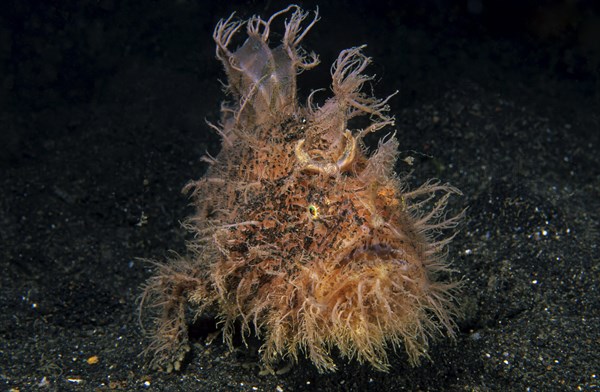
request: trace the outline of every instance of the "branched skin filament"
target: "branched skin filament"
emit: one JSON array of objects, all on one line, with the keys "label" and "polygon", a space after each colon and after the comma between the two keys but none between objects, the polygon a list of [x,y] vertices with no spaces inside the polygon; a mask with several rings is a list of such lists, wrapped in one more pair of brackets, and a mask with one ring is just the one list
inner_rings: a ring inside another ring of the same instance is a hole
[{"label": "branched skin filament", "polygon": [[[394,133],[381,140],[376,151],[368,155],[362,141],[365,135],[393,125],[386,99],[378,99],[363,92],[363,86],[373,78],[363,73],[371,60],[357,47],[342,51],[332,68],[332,96],[320,106],[314,103],[312,93],[304,106],[296,100],[296,74],[317,65],[319,57],[300,48],[299,43],[319,18],[293,5],[264,20],[255,16],[244,22],[228,18],[219,22],[215,30],[216,52],[227,73],[229,101],[222,104],[221,123],[211,126],[222,138],[222,149],[218,156],[205,159],[211,166],[204,178],[189,183],[185,190],[190,192],[197,211],[184,224],[193,235],[188,254],[158,265],[155,275],[146,283],[140,309],[155,314],[148,351],[153,365],[166,370],[179,370],[189,350],[186,310],[190,306],[197,314],[216,314],[222,324],[224,340],[231,346],[237,325],[241,325],[242,337],[254,332],[262,338],[261,361],[268,370],[284,359],[295,361],[303,354],[321,371],[336,370],[332,350],[382,371],[389,371],[388,347],[404,347],[409,361],[416,365],[426,353],[429,337],[442,333],[454,336],[456,310],[453,295],[458,285],[446,277],[450,271],[444,255],[453,234],[442,235],[458,224],[461,214],[448,218],[445,211],[449,198],[461,192],[434,179],[411,191],[393,171],[399,145]],[[269,40],[273,20],[286,17],[282,42],[276,46]],[[348,119],[368,115],[372,122],[366,129],[348,129]],[[234,51],[230,46],[232,37],[246,26],[246,42]]]}]

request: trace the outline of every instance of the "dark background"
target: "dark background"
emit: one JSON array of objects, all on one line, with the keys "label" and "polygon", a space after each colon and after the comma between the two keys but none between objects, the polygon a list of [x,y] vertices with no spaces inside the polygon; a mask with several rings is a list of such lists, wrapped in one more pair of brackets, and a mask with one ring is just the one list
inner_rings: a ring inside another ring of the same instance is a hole
[{"label": "dark background", "polygon": [[[468,214],[448,254],[466,285],[460,298],[464,314],[456,342],[443,339],[431,343],[430,360],[412,369],[400,349],[393,357],[393,369],[388,375],[340,359],[338,373],[321,375],[304,359],[284,375],[259,376],[257,341],[228,353],[219,336],[209,345],[214,322],[202,319],[192,330],[193,354],[181,373],[163,374],[147,370],[139,354],[146,345],[137,319],[136,299],[152,268],[138,258],[166,259],[170,250],[184,252],[186,235],[178,223],[191,212],[180,190],[188,180],[200,177],[207,167],[199,159],[205,151],[217,154],[219,140],[203,120],[218,121],[223,73],[215,58],[212,31],[217,21],[235,11],[242,19],[258,13],[265,18],[288,4],[280,1],[5,1],[0,12],[0,385],[7,390],[265,390],[430,390],[434,391],[557,390],[598,390],[600,373],[599,257],[600,165],[598,146],[600,130],[600,4],[595,1],[319,1],[321,20],[306,38],[303,46],[320,54],[322,66],[299,77],[300,96],[330,84],[329,67],[341,49],[367,43],[366,53],[375,60],[369,71],[377,75],[373,89],[379,97],[401,90],[391,103],[401,150],[398,174],[412,172],[411,187],[434,177],[450,182],[465,193],[452,207],[456,211],[468,205]],[[307,10],[315,9],[316,2],[297,2]],[[415,158],[412,167],[404,159]]]}]

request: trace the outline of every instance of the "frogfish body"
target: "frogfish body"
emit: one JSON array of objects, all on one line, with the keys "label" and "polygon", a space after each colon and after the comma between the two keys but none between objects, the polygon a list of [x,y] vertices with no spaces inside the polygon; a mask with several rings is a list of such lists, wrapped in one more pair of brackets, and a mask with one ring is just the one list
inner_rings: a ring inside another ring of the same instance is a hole
[{"label": "frogfish body", "polygon": [[[264,20],[255,16],[246,21],[235,21],[232,16],[218,23],[214,33],[217,57],[224,65],[228,83],[226,89],[232,101],[222,104],[220,125],[211,125],[222,137],[222,149],[216,158],[206,158],[211,165],[203,178],[189,183],[184,190],[190,192],[197,212],[184,223],[193,235],[186,255],[158,266],[155,275],[148,280],[142,300],[142,308],[156,311],[148,350],[155,365],[168,370],[179,369],[188,349],[189,308],[196,317],[205,313],[216,314],[222,325],[224,339],[231,347],[232,337],[240,324],[243,336],[253,331],[262,339],[261,360],[268,369],[283,358],[294,361],[305,354],[321,372],[337,369],[331,352],[372,365],[376,369],[386,371],[390,366],[387,352],[390,347],[404,346],[410,362],[416,365],[425,354],[429,337],[440,332],[453,336],[455,309],[453,293],[458,283],[439,277],[449,268],[444,255],[452,234],[440,237],[440,233],[457,225],[461,214],[447,219],[445,211],[449,198],[460,191],[433,179],[410,191],[394,173],[399,144],[394,134],[380,140],[377,150],[369,154],[362,140],[366,135],[393,124],[386,99],[378,99],[363,92],[363,87],[373,78],[362,73],[370,62],[360,46],[342,51],[331,69],[333,95],[319,107],[310,95],[306,104],[298,104],[296,81],[298,73],[318,65],[318,57],[298,45],[319,18],[293,5]],[[273,20],[288,16],[280,45],[273,46],[269,39]],[[371,121],[365,129],[348,129],[349,119],[366,115]],[[241,47],[231,50],[232,37],[245,26],[247,38]]]}]

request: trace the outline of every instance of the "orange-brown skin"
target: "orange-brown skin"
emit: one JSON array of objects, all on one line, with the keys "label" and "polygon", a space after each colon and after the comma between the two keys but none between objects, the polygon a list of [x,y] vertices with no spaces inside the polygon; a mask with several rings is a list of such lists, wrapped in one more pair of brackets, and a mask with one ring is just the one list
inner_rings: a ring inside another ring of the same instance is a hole
[{"label": "orange-brown skin", "polygon": [[[318,64],[317,56],[300,50],[298,43],[318,19],[316,12],[313,19],[296,6],[291,6],[265,21],[256,16],[245,22],[221,20],[215,29],[218,58],[223,62],[229,83],[227,89],[234,101],[222,105],[222,123],[214,127],[223,138],[222,149],[204,177],[187,185],[197,210],[185,225],[194,235],[187,256],[159,266],[145,288],[142,307],[159,308],[148,352],[153,353],[154,363],[169,370],[179,368],[188,348],[186,306],[191,306],[199,315],[211,309],[222,320],[224,339],[231,345],[235,321],[241,322],[243,335],[253,327],[263,340],[262,360],[268,368],[281,358],[297,359],[302,352],[322,371],[336,370],[329,351],[335,346],[342,356],[369,363],[378,370],[389,370],[388,347],[404,345],[410,361],[415,365],[424,354],[429,336],[441,331],[454,335],[452,294],[457,283],[436,281],[436,272],[447,270],[443,255],[450,238],[436,239],[441,230],[455,227],[460,216],[446,218],[444,212],[449,196],[459,193],[455,188],[432,180],[415,190],[407,190],[394,172],[398,143],[394,135],[387,136],[369,157],[361,139],[367,134],[393,124],[386,102],[367,95],[360,90],[370,78],[362,73],[370,61],[358,47],[343,51],[332,68],[333,95],[319,108],[310,101],[303,107],[296,100],[296,74]],[[285,14],[289,16],[281,45],[273,48],[269,45],[270,21]],[[373,124],[362,130],[347,130],[347,120],[360,115],[369,115]],[[232,53],[228,41],[246,23],[248,40]]]}]

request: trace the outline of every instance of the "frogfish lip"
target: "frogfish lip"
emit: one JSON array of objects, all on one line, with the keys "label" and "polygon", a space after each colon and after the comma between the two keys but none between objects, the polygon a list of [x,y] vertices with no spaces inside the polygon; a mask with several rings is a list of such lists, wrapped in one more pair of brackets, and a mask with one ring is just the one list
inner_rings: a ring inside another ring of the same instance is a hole
[{"label": "frogfish lip", "polygon": [[376,239],[368,239],[349,251],[341,263],[347,263],[351,261],[354,263],[359,262],[368,264],[386,262],[402,266],[408,264],[407,252],[400,246]]}]

